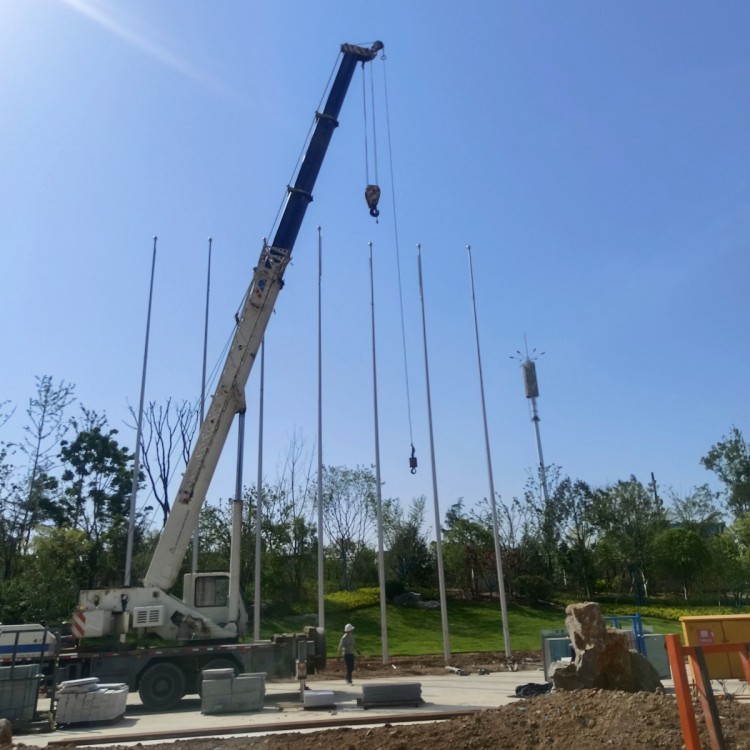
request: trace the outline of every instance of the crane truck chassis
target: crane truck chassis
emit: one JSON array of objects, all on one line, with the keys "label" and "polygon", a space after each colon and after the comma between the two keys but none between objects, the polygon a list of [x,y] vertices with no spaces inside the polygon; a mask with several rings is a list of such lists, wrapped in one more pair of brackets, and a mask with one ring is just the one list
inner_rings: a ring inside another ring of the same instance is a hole
[{"label": "crane truck chassis", "polygon": [[[130,691],[137,689],[146,708],[164,711],[175,707],[185,694],[198,692],[202,669],[232,666],[236,672],[264,672],[270,677],[303,676],[325,666],[325,637],[323,631],[309,626],[304,633],[278,635],[269,641],[246,643],[240,641],[247,632],[248,616],[241,595],[238,560],[233,550],[229,572],[192,572],[184,575],[182,600],[170,593],[176,582],[205,498],[235,415],[245,410],[244,390],[283,283],[283,278],[333,132],[338,125],[338,116],[357,65],[373,61],[384,44],[375,41],[370,48],[347,44],[341,46],[341,58],[322,111],[317,113],[315,125],[293,185],[288,186],[286,201],[271,244],[264,243],[239,315],[233,338],[218,383],[142,585],[80,591],[72,622],[72,640],[77,646],[70,652],[57,640],[54,659],[40,652],[46,678],[54,683],[88,676],[129,685]],[[235,515],[241,503],[235,498]],[[47,642],[54,635],[45,630]]]},{"label": "crane truck chassis", "polygon": [[66,681],[95,676],[102,682],[127,684],[130,691],[138,691],[144,707],[153,711],[168,711],[175,707],[185,695],[199,693],[201,672],[205,669],[233,668],[236,673],[265,673],[269,679],[311,674],[325,666],[325,638],[317,628],[307,626],[302,633],[276,635],[270,640],[245,643],[181,646],[131,647],[108,650],[84,650],[75,646],[65,632],[40,625],[25,624],[14,626],[0,626],[0,667],[11,667],[38,662],[46,689],[53,695],[57,685]]}]

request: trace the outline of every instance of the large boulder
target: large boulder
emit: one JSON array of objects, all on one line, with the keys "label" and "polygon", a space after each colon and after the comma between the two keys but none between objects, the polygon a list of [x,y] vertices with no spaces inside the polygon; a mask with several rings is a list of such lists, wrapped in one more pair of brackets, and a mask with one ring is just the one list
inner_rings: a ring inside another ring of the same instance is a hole
[{"label": "large boulder", "polygon": [[646,658],[638,652],[629,648],[628,634],[621,630],[607,628],[598,604],[590,602],[569,605],[566,609],[566,626],[575,654],[573,662],[554,671],[552,677],[554,688],[562,690],[571,690],[589,688],[609,689],[630,692],[646,691],[653,692],[663,687],[656,670]]}]

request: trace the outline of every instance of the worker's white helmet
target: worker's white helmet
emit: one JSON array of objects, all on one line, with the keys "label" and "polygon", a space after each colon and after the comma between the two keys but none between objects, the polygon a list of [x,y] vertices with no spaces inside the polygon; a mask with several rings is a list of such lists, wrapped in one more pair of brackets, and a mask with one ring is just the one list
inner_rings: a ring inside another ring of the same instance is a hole
[{"label": "worker's white helmet", "polygon": [[355,629],[353,625],[351,623],[347,623],[344,628],[345,632],[350,632],[354,630]]}]

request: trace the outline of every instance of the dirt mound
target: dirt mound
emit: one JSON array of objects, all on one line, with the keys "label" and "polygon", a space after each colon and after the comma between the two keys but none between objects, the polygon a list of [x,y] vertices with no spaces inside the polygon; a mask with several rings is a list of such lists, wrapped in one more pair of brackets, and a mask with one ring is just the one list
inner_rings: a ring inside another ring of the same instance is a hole
[{"label": "dirt mound", "polygon": [[[340,728],[302,734],[296,733],[258,737],[247,736],[225,739],[211,738],[150,745],[148,750],[357,750],[439,750],[443,748],[467,750],[496,750],[501,747],[516,750],[558,749],[595,750],[610,746],[619,750],[682,749],[683,742],[675,698],[668,695],[653,693],[628,693],[599,690],[583,690],[572,692],[556,692],[443,722],[396,725],[360,729]],[[741,700],[719,700],[719,711],[728,750],[750,750],[750,704]],[[710,746],[704,727],[699,719],[703,747]]]},{"label": "dirt mound", "polygon": [[[442,748],[469,750],[496,750],[501,747],[519,750],[557,749],[596,750],[609,746],[623,750],[667,748],[678,750],[684,745],[674,697],[664,695],[593,690],[589,691],[560,692],[523,701],[446,722],[362,729],[338,729],[310,734],[298,734],[237,741],[228,748],[213,742],[188,750],[239,750],[243,748],[261,748],[265,750],[311,750],[335,748],[345,750],[434,750]],[[721,701],[720,712],[727,747],[732,750],[750,750],[750,706],[736,701]],[[708,747],[708,739],[701,727],[703,747]]]}]

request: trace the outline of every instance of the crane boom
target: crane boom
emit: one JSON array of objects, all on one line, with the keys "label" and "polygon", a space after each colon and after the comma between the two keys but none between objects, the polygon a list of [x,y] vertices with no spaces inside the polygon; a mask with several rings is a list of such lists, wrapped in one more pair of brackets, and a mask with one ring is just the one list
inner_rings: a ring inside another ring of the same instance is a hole
[{"label": "crane boom", "polygon": [[169,591],[175,583],[235,414],[245,409],[244,389],[283,283],[283,275],[308,206],[312,199],[312,192],[334,130],[338,124],[338,116],[357,64],[371,61],[383,47],[382,42],[376,42],[369,48],[346,44],[341,47],[342,57],[323,110],[316,114],[316,124],[305,155],[293,185],[289,187],[282,215],[271,244],[264,244],[239,315],[233,339],[215,393],[188,463],[173,505],[144,579],[144,586]]}]

